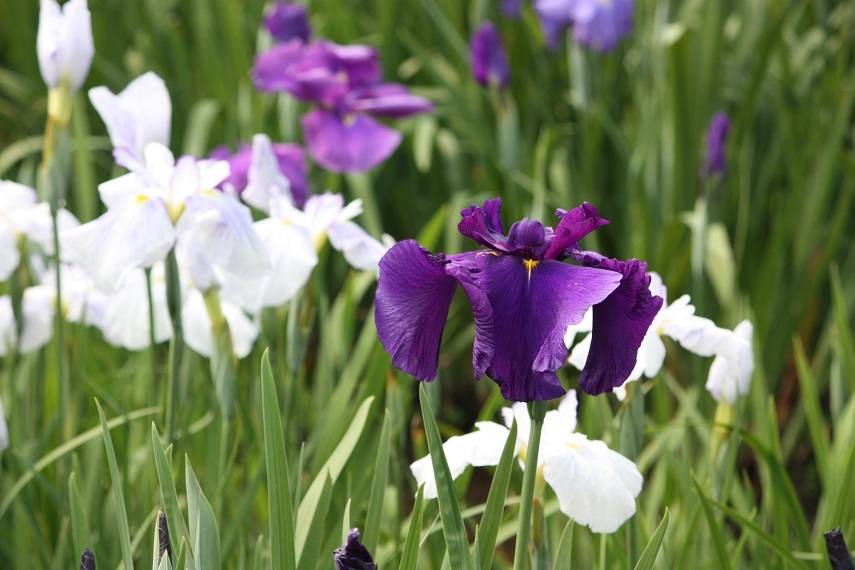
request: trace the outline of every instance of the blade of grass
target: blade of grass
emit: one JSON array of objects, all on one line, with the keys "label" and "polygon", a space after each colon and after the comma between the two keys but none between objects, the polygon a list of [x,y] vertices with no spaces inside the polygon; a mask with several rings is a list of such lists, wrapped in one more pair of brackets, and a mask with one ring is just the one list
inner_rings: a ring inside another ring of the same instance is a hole
[{"label": "blade of grass", "polygon": [[377,454],[375,463],[363,537],[363,543],[370,552],[376,551],[380,536],[380,531],[387,480],[390,446],[389,421],[389,412],[387,408],[381,430]]},{"label": "blade of grass", "polygon": [[76,473],[72,472],[69,476],[68,486],[72,534],[75,553],[81,553],[91,542],[84,504],[77,481]]},{"label": "blade of grass", "polygon": [[641,556],[634,570],[652,570],[656,559],[659,552],[670,521],[670,514],[667,506],[662,520],[643,551]]},{"label": "blade of grass", "polygon": [[715,518],[714,513],[710,506],[710,501],[704,492],[697,478],[692,473],[692,478],[695,489],[701,501],[701,507],[709,529],[712,539],[713,552],[716,556],[717,563],[717,567],[723,569],[731,568],[731,566],[723,536],[718,522]]},{"label": "blade of grass", "polygon": [[180,544],[185,537],[184,530],[184,521],[182,517],[178,501],[173,472],[160,438],[159,433],[154,423],[152,423],[152,444],[161,495],[163,509],[167,518],[167,525],[172,543]]},{"label": "blade of grass", "polygon": [[487,499],[486,505],[476,537],[478,541],[478,554],[480,561],[481,570],[489,570],[491,566],[498,532],[500,526],[512,468],[515,457],[514,453],[517,440],[517,425],[514,421],[503,449],[499,464],[496,469]]},{"label": "blade of grass", "polygon": [[559,544],[554,561],[554,570],[570,570],[572,566],[571,562],[572,558],[572,543],[574,524],[574,520],[570,519],[565,526],[560,539]]},{"label": "blade of grass", "polygon": [[193,470],[189,457],[185,456],[185,468],[186,488],[188,500],[188,513],[190,532],[193,542],[193,557],[197,570],[216,570],[220,568],[220,553],[218,528],[213,511],[200,486]]},{"label": "blade of grass", "polygon": [[401,559],[399,566],[399,570],[416,570],[418,563],[422,521],[424,509],[424,485],[420,486],[416,496],[406,538],[405,539]]}]

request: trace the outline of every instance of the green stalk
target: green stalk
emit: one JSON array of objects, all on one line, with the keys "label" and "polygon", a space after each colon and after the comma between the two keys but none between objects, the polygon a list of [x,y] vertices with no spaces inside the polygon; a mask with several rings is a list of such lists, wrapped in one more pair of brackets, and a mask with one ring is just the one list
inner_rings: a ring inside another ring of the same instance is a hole
[{"label": "green stalk", "polygon": [[165,414],[167,441],[175,441],[176,408],[179,392],[178,380],[184,348],[184,344],[181,311],[182,304],[181,293],[181,288],[177,262],[174,250],[172,250],[166,258],[166,273],[167,303],[172,324],[173,332],[169,350],[169,361],[167,381]]},{"label": "green stalk", "polygon": [[149,330],[149,335],[150,345],[149,350],[151,361],[151,388],[153,396],[152,402],[157,401],[157,355],[154,312],[153,289],[151,272],[151,268],[145,268],[148,306]]},{"label": "green stalk", "polygon": [[529,439],[526,449],[526,467],[523,479],[519,518],[519,525],[516,540],[516,549],[514,559],[514,570],[523,570],[527,568],[529,546],[531,539],[532,514],[539,449],[544,418],[546,413],[546,401],[536,401],[531,403],[530,408],[531,426]]}]

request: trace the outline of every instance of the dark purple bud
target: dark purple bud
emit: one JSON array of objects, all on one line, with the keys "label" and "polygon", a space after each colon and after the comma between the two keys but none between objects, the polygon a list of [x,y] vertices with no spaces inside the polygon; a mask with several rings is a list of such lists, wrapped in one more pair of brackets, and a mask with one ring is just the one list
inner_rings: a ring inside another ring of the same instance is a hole
[{"label": "dark purple bud", "polygon": [[824,534],[832,570],[855,570],[855,565],[850,555],[844,538],[839,528],[825,533]]},{"label": "dark purple bud", "polygon": [[725,175],[725,148],[726,140],[730,127],[730,121],[727,115],[723,112],[719,112],[714,115],[710,123],[707,134],[707,142],[705,162],[701,165],[700,176],[703,180],[715,174]]},{"label": "dark purple bud", "polygon": [[346,543],[340,548],[334,551],[334,561],[336,570],[377,570],[378,566],[374,562],[370,553],[364,545],[358,541],[359,534],[359,530],[355,528],[349,532]]},{"label": "dark purple bud", "polygon": [[501,88],[505,88],[509,82],[510,76],[508,60],[498,32],[493,24],[489,21],[485,21],[480,25],[471,38],[470,47],[470,57],[473,74],[478,83],[485,86],[494,85]]},{"label": "dark purple bud", "polygon": [[80,570],[96,570],[96,564],[94,555],[88,547],[86,547],[83,554],[81,559]]},{"label": "dark purple bud", "polygon": [[277,43],[285,43],[297,37],[304,43],[308,42],[311,32],[305,6],[296,5],[286,1],[280,1],[273,4],[265,16],[264,23],[268,31]]}]

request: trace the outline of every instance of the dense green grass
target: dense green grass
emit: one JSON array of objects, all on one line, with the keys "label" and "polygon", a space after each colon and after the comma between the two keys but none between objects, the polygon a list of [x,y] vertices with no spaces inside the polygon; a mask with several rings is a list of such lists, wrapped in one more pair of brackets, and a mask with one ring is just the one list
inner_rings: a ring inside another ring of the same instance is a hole
[{"label": "dense green grass", "polygon": [[[580,398],[580,431],[636,458],[646,480],[636,515],[615,534],[600,537],[579,526],[572,530],[572,561],[576,567],[632,568],[668,508],[671,515],[656,567],[827,568],[822,533],[840,525],[851,546],[855,541],[855,247],[855,112],[855,3],[799,0],[636,2],[636,32],[611,55],[596,55],[567,42],[548,52],[529,6],[520,21],[500,20],[495,3],[484,0],[319,0],[308,3],[315,34],[341,42],[379,46],[386,73],[436,102],[436,113],[400,123],[406,141],[389,161],[366,176],[334,176],[312,167],[312,191],[331,189],[366,201],[362,222],[371,233],[417,238],[434,251],[456,252],[469,247],[456,232],[459,208],[499,195],[508,221],[527,215],[547,221],[553,209],[590,201],[612,222],[591,244],[608,256],[644,258],[664,278],[671,298],[690,292],[699,313],[729,328],[747,316],[755,323],[756,370],[750,395],[737,406],[735,425],[714,454],[715,403],[703,387],[709,362],[670,346],[665,370],[620,406],[613,397]],[[65,335],[73,399],[62,411],[54,347],[2,363],[0,394],[8,414],[12,445],[0,459],[0,568],[70,568],[89,545],[102,568],[114,568],[126,555],[146,569],[158,508],[165,509],[174,538],[183,534],[192,548],[194,526],[218,521],[218,553],[226,567],[255,568],[296,555],[301,568],[327,568],[346,528],[359,525],[382,568],[398,565],[416,499],[408,464],[427,452],[415,380],[393,369],[376,336],[372,315],[374,276],[349,271],[339,256],[323,255],[308,287],[290,306],[267,312],[255,351],[239,365],[234,419],[224,424],[204,361],[185,350],[174,433],[165,432],[166,346],[134,354],[107,346],[96,331],[71,324]],[[145,70],[164,76],[173,100],[173,149],[195,155],[266,132],[275,140],[297,140],[300,104],[254,91],[248,73],[254,54],[269,41],[258,30],[264,2],[258,0],[90,0],[97,53],[86,87],[105,84],[116,92]],[[35,59],[38,2],[14,0],[0,5],[0,177],[35,185],[46,112],[46,94]],[[443,436],[469,431],[475,419],[492,419],[502,402],[492,381],[472,382],[470,352],[474,328],[464,298],[453,306],[443,345],[440,376],[427,390]],[[74,162],[67,204],[84,221],[101,212],[95,185],[116,175],[103,125],[83,93],[77,95],[73,117]],[[483,90],[469,76],[468,34],[484,16],[496,19],[511,57],[512,86],[504,95]],[[705,186],[697,178],[707,122],[718,109],[733,117],[726,177]],[[425,502],[419,567],[440,569],[445,549],[436,501]],[[456,484],[471,540],[491,479],[483,469]],[[521,474],[515,468],[493,567],[510,568]],[[555,555],[567,521],[548,492],[546,506],[550,547]],[[262,353],[268,346],[276,399],[263,385]],[[276,411],[281,411],[284,449],[264,445],[276,428]],[[285,529],[295,523],[296,545],[286,546],[270,529]],[[109,438],[102,433],[95,397],[112,427]],[[388,465],[387,485],[372,484]],[[569,368],[563,376],[572,387],[577,375]],[[173,525],[195,511],[200,520]],[[289,479],[269,479],[272,468]],[[195,480],[211,506],[201,503]]]}]

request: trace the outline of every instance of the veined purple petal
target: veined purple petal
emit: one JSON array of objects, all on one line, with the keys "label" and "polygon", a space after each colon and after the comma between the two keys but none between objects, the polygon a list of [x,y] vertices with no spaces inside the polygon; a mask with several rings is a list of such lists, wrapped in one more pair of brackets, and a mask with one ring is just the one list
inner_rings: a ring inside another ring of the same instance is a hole
[{"label": "veined purple petal", "polygon": [[610,52],[622,38],[630,34],[633,26],[633,18],[634,0],[573,0],[572,9],[573,34],[576,41],[580,44],[600,52]]},{"label": "veined purple petal", "polygon": [[607,225],[609,221],[600,217],[596,208],[587,202],[569,211],[557,210],[556,215],[560,217],[560,221],[554,232],[552,239],[544,256],[546,258],[553,259],[563,257],[567,248],[578,249],[578,243],[581,238],[602,226]]},{"label": "veined purple petal", "polygon": [[492,22],[486,20],[477,28],[470,41],[470,60],[473,74],[477,82],[482,86],[494,85],[500,88],[505,88],[508,84],[510,77],[510,71],[506,53],[499,34]]},{"label": "veined purple petal", "polygon": [[572,24],[572,7],[576,0],[535,0],[534,8],[542,27],[547,45],[551,48],[555,47],[559,40],[560,34]]},{"label": "veined purple petal", "polygon": [[486,372],[500,387],[504,398],[517,401],[528,401],[550,399],[563,396],[565,392],[555,372],[562,364],[568,353],[563,338],[568,326],[580,322],[588,308],[606,298],[619,285],[620,275],[613,272],[565,264],[552,260],[534,261],[511,255],[494,255],[487,253],[482,256],[482,267],[476,281],[493,308],[492,331],[495,342],[494,357]]},{"label": "veined purple petal", "polygon": [[725,174],[725,145],[727,136],[730,129],[730,122],[726,113],[720,112],[715,114],[711,120],[707,134],[707,142],[705,162],[702,164],[700,174],[701,178],[707,178],[715,173],[721,174]]},{"label": "veined purple petal", "polygon": [[316,109],[303,116],[301,123],[307,147],[312,158],[326,169],[336,172],[358,172],[368,170],[386,160],[402,141],[400,133],[379,123],[368,116],[354,114],[341,119],[337,113]]},{"label": "veined purple petal", "polygon": [[447,274],[443,266],[447,263],[443,258],[432,255],[413,240],[405,240],[393,246],[380,261],[379,283],[376,295],[375,316],[378,335],[384,347],[392,356],[392,364],[420,380],[431,381],[436,377],[440,342],[448,311],[457,283],[455,278]]},{"label": "veined purple petal", "polygon": [[[302,208],[307,198],[307,176],[304,152],[301,146],[293,143],[273,143],[272,148],[281,172],[290,183],[290,190],[296,206]],[[219,187],[224,188],[230,184],[239,195],[246,188],[248,181],[248,174],[252,159],[252,146],[242,143],[233,155],[226,146],[219,146],[210,153],[210,158],[228,162],[230,167],[230,174]]]},{"label": "veined purple petal", "polygon": [[348,84],[351,88],[359,88],[375,85],[381,81],[382,71],[379,61],[379,53],[375,48],[362,45],[339,45],[332,42],[318,42],[328,54],[328,63],[335,74],[343,73],[347,76]]},{"label": "veined purple petal", "polygon": [[447,256],[451,262],[445,268],[446,272],[457,280],[467,294],[473,313],[477,332],[474,343],[473,352],[473,366],[475,379],[480,379],[485,373],[493,359],[495,348],[495,340],[493,328],[493,311],[486,293],[479,287],[477,282],[485,256],[492,256],[491,252],[480,251]]},{"label": "veined purple petal", "polygon": [[429,112],[433,110],[433,104],[427,99],[414,95],[403,85],[394,83],[385,83],[358,90],[354,95],[352,100],[347,103],[348,108],[353,111],[395,118],[401,118],[424,112]]},{"label": "veined purple petal", "polygon": [[470,238],[480,244],[502,252],[508,251],[502,222],[500,214],[501,206],[501,198],[495,198],[485,202],[483,208],[475,205],[461,211],[462,218],[458,225],[458,230],[462,235]]},{"label": "veined purple petal", "polygon": [[663,298],[652,295],[649,289],[650,276],[646,274],[646,264],[635,259],[625,261],[587,256],[587,264],[615,272],[621,277],[620,286],[603,301],[595,305],[593,311],[593,328],[591,346],[587,361],[580,377],[580,387],[589,395],[599,395],[621,385],[630,374],[635,366],[638,350],[647,331],[663,303]]},{"label": "veined purple petal", "polygon": [[535,259],[541,259],[547,247],[547,233],[540,221],[524,219],[514,223],[511,227],[508,234],[507,243],[508,250],[519,255]]},{"label": "veined purple petal", "polygon": [[279,43],[284,43],[296,38],[304,43],[308,42],[311,32],[306,12],[306,7],[285,1],[277,1],[264,17],[264,25],[273,38]]},{"label": "veined purple petal", "polygon": [[300,62],[304,55],[304,47],[301,41],[293,40],[289,42],[277,45],[265,52],[256,56],[252,72],[253,82],[259,90],[268,92],[279,91],[285,91],[296,95],[299,90],[297,82],[291,71],[291,67]]}]

